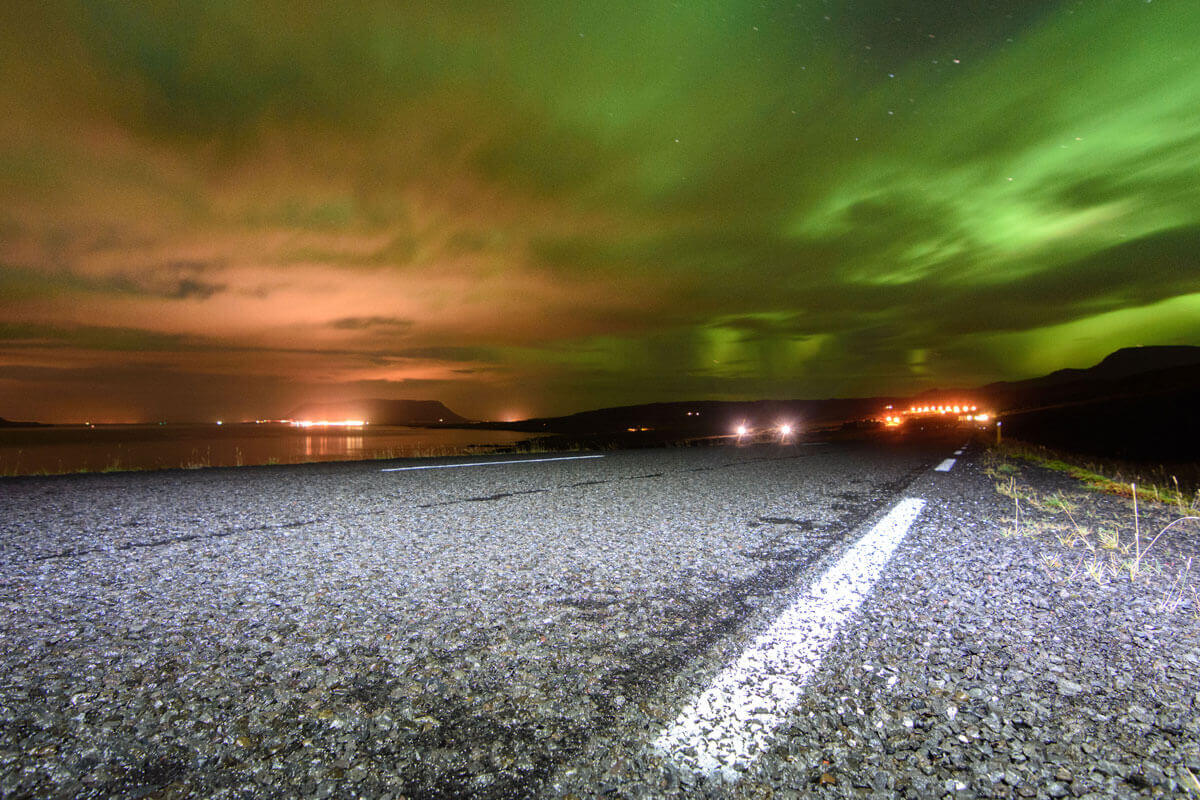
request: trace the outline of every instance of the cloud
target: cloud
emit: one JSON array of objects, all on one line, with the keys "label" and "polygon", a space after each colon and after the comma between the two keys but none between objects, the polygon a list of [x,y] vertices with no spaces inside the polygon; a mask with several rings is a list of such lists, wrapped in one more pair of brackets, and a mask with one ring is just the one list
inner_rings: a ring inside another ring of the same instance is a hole
[{"label": "cloud", "polygon": [[0,325],[0,347],[19,346],[25,348],[73,348],[114,351],[173,351],[181,349],[186,343],[185,337],[141,329],[100,326],[80,326],[66,327],[38,324],[8,323]]},{"label": "cloud", "polygon": [[873,0],[858,8],[772,3],[722,7],[618,2],[565,13],[553,2],[430,5],[204,2],[159,6],[104,1],[0,6],[0,292],[9,365],[56,355],[103,364],[144,351],[189,374],[379,382],[394,391],[428,388],[559,410],[634,397],[777,395],[882,391],[964,376],[1013,377],[1048,330],[1086,330],[1099,348],[1126,345],[1152,319],[1132,309],[1153,308],[1192,293],[1200,222],[1200,133],[1193,110],[1200,105],[1200,12],[1184,4],[1007,2],[986,4]]},{"label": "cloud", "polygon": [[366,317],[343,317],[330,323],[331,327],[339,330],[362,331],[370,331],[383,330],[389,332],[402,332],[411,329],[413,325],[411,320],[382,316],[370,316]]},{"label": "cloud", "polygon": [[488,362],[495,361],[497,357],[495,351],[491,348],[471,346],[428,346],[404,348],[389,351],[387,355],[396,358],[419,360],[430,360],[452,362]]},{"label": "cloud", "polygon": [[223,284],[206,283],[192,278],[184,278],[179,280],[174,288],[167,292],[166,296],[176,299],[187,299],[191,298],[202,299],[207,299],[218,293],[226,290],[227,286]]}]

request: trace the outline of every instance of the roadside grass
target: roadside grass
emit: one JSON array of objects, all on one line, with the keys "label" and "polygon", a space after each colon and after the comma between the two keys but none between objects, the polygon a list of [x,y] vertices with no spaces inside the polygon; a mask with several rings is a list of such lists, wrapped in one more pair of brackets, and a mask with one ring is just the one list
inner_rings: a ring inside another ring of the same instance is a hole
[{"label": "roadside grass", "polygon": [[1132,498],[1131,485],[1135,485],[1143,501],[1151,498],[1156,502],[1173,505],[1180,514],[1200,513],[1200,488],[1190,490],[1182,486],[1178,476],[1171,473],[1169,467],[1145,465],[1137,468],[1118,462],[1106,464],[1053,450],[1042,446],[1009,440],[999,445],[991,445],[988,454],[995,462],[991,468],[1002,475],[1013,475],[1017,468],[1012,462],[1023,461],[1064,473],[1079,481],[1092,490]]},{"label": "roadside grass", "polygon": [[[1160,586],[1163,591],[1156,608],[1161,612],[1173,612],[1188,603],[1194,616],[1200,619],[1200,598],[1191,555],[1163,554],[1166,538],[1183,536],[1193,546],[1200,534],[1200,493],[1189,495],[1179,489],[1177,481],[1168,486],[1120,482],[1120,476],[1111,476],[1067,461],[1050,451],[1017,443],[991,448],[985,456],[984,472],[993,479],[996,493],[1013,500],[1013,514],[1001,530],[1001,535],[1056,543],[1059,547],[1038,557],[1042,570],[1058,582],[1082,580],[1105,586],[1126,582]],[[1079,488],[1039,492],[1023,478],[1023,465],[1045,468],[1068,475]]]}]

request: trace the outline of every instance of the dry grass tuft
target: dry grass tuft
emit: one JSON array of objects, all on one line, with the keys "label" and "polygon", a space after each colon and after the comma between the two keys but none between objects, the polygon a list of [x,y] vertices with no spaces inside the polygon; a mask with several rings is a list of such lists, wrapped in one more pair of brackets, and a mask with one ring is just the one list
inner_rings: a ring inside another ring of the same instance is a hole
[{"label": "dry grass tuft", "polygon": [[[1021,462],[1058,470],[1061,464],[1043,456],[1010,458],[1008,453],[992,451],[984,470],[994,479],[995,492],[1013,500],[1013,514],[1000,533],[1006,537],[1025,537],[1058,545],[1039,557],[1040,568],[1056,581],[1089,580],[1100,587],[1126,580],[1150,585],[1160,581],[1164,590],[1157,607],[1163,612],[1173,612],[1188,603],[1200,618],[1200,596],[1193,585],[1191,557],[1181,567],[1177,545],[1164,554],[1166,561],[1157,557],[1170,535],[1189,529],[1200,532],[1200,515],[1195,504],[1175,488],[1166,493],[1161,486],[1148,490],[1134,482],[1122,485],[1118,492],[1112,479],[1090,473],[1080,479],[1077,468],[1061,470],[1082,482],[1078,490],[1061,489],[1041,494],[1022,479]],[[1127,517],[1111,502],[1095,496],[1096,490],[1129,498]],[[1086,551],[1079,559],[1067,554],[1076,548]],[[1150,538],[1145,528],[1151,519],[1155,533]],[[1064,564],[1075,564],[1069,570]]]}]

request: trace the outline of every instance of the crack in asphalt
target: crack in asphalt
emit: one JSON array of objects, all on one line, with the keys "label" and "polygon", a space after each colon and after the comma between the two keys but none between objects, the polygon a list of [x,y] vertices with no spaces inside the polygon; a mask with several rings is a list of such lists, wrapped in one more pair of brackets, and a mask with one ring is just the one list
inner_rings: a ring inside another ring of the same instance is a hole
[{"label": "crack in asphalt", "polygon": [[426,504],[419,504],[414,508],[433,508],[468,503],[489,502],[516,496],[537,494],[552,491],[551,489],[545,488],[536,488],[538,489],[522,490],[507,492],[502,492],[486,496],[472,497]]},{"label": "crack in asphalt", "polygon": [[[329,517],[319,517],[276,524],[229,528],[206,533],[184,534],[179,536],[136,542],[127,542],[113,546],[69,550],[35,556],[27,559],[24,563],[32,563],[104,553],[124,552],[202,540],[219,539],[242,533],[268,532],[298,528],[327,521]],[[493,502],[510,497],[545,493],[560,490],[628,481],[645,480],[664,477],[670,474],[679,474],[727,469],[760,462],[792,460],[808,457],[809,452],[779,457],[763,457],[725,463],[713,466],[589,481],[523,490],[496,493],[491,495],[461,498],[431,503],[412,505],[407,508],[427,509],[469,503]],[[383,514],[390,509],[378,509],[338,515],[342,518],[358,518]],[[135,525],[125,524],[125,528],[142,526],[143,522],[139,519]]]},{"label": "crack in asphalt", "polygon": [[[605,479],[590,480],[531,489],[497,493],[485,496],[460,498],[412,506],[416,508],[434,508],[467,503],[495,501],[515,496],[545,493],[552,491],[603,485],[614,483],[658,478],[673,474],[679,474],[720,470],[753,463],[769,461],[780,461],[807,457],[807,453],[781,457],[748,459],[737,462],[729,462],[715,466],[695,468],[670,472],[659,472]],[[383,513],[376,511],[363,513],[363,515]]]},{"label": "crack in asphalt", "polygon": [[323,521],[327,518],[316,518],[272,525],[265,525],[246,528],[234,528],[203,534],[186,534],[176,537],[159,539],[143,542],[128,542],[108,547],[101,547],[64,551],[36,556],[28,559],[27,563],[82,556],[99,553],[120,552],[194,541],[223,538],[240,533],[289,529],[302,527]]},{"label": "crack in asphalt", "polygon": [[760,516],[756,519],[761,523],[781,525],[789,525],[798,526],[806,530],[810,530],[814,527],[814,523],[810,520],[804,520],[787,517]]}]

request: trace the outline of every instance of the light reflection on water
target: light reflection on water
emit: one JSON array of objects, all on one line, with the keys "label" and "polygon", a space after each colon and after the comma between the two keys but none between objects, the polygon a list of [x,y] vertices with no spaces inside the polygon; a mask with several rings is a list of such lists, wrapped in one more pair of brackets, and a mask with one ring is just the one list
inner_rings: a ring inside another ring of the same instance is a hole
[{"label": "light reflection on water", "polygon": [[364,452],[364,439],[363,435],[338,434],[330,435],[312,435],[304,437],[304,454],[307,459],[344,459],[354,455],[361,457]]},{"label": "light reflection on water", "polygon": [[342,431],[332,430],[319,432],[276,425],[227,425],[111,425],[0,429],[0,475],[12,475],[88,471],[236,466],[447,455],[484,450],[529,439],[531,435],[518,432],[415,428],[378,426]]}]

